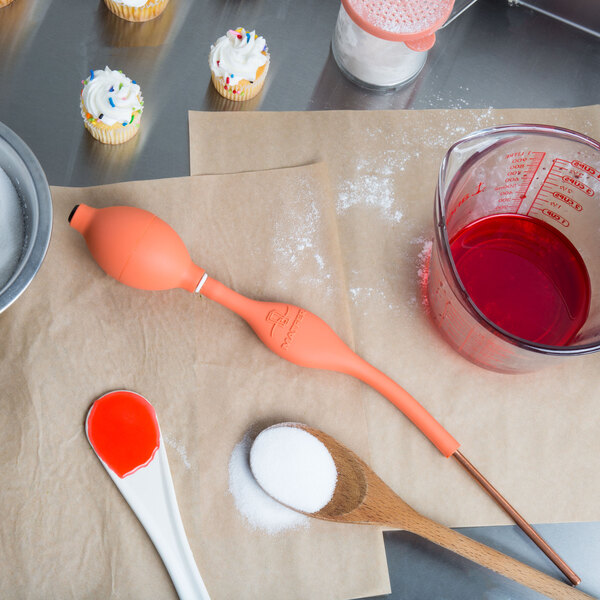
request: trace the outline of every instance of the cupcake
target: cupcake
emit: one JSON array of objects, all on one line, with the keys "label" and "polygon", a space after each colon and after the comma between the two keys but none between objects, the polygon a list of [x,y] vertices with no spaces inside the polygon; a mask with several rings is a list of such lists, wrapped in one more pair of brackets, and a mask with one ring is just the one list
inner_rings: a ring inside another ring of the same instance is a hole
[{"label": "cupcake", "polygon": [[143,100],[139,86],[120,71],[114,70],[107,67],[103,70],[90,71],[90,75],[87,79],[82,81],[83,87],[81,94],[81,111],[85,126],[92,136],[103,143],[112,144],[117,144],[125,142],[134,136],[139,128],[143,106]]},{"label": "cupcake", "polygon": [[134,22],[141,22],[150,20],[159,16],[165,9],[169,0],[104,0],[108,9],[116,15],[126,20]]},{"label": "cupcake", "polygon": [[226,35],[219,38],[211,47],[209,59],[212,81],[217,91],[224,97],[236,101],[243,101],[256,96],[263,87],[268,69],[270,59],[265,39],[256,35],[254,31],[248,32],[242,28],[234,30],[229,30]]}]

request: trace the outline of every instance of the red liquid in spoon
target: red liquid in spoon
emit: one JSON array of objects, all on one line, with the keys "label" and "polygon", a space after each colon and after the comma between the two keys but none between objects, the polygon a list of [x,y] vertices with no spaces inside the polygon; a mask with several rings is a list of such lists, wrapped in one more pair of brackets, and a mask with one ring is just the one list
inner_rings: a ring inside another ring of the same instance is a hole
[{"label": "red liquid in spoon", "polygon": [[568,345],[587,319],[591,297],[589,276],[581,256],[568,239],[556,229],[542,221],[524,215],[506,214],[485,217],[472,223],[457,233],[450,242],[452,255],[462,282],[474,303],[488,319],[507,332],[526,340],[546,345],[561,346]]},{"label": "red liquid in spoon", "polygon": [[115,391],[99,398],[92,407],[87,418],[87,433],[89,441],[98,455],[118,477],[124,478],[150,463],[159,447],[160,441],[160,432],[154,409],[143,396],[130,391]]}]

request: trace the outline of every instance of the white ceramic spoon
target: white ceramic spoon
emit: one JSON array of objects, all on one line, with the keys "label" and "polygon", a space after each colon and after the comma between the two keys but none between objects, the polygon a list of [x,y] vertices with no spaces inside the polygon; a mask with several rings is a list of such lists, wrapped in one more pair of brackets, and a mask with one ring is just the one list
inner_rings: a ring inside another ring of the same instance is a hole
[{"label": "white ceramic spoon", "polygon": [[149,535],[164,563],[181,600],[211,600],[197,567],[184,530],[176,498],[164,444],[154,410],[148,401],[137,393],[126,391],[113,391],[99,398],[91,407],[86,419],[86,435],[97,456]]}]

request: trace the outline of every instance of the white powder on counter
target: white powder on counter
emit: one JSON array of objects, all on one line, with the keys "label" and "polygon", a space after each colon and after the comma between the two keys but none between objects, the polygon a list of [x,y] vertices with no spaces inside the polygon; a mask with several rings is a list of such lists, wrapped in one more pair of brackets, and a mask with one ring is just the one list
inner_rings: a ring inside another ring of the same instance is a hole
[{"label": "white powder on counter", "polygon": [[191,464],[189,460],[185,446],[177,440],[169,435],[163,434],[163,439],[166,445],[167,445],[176,451],[180,457],[186,469],[191,470]]},{"label": "white powder on counter", "polygon": [[394,194],[395,181],[394,176],[399,172],[404,171],[406,163],[410,157],[406,153],[392,150],[387,150],[372,159],[358,159],[354,167],[354,178],[340,182],[338,189],[338,196],[336,209],[338,214],[342,214],[355,206],[372,207],[376,209],[382,218],[393,223],[398,223],[403,219],[403,214],[399,207]]},{"label": "white powder on counter", "polygon": [[295,289],[300,286],[306,286],[313,289],[318,288],[325,296],[334,293],[335,273],[332,269],[332,265],[325,261],[319,250],[324,247],[327,232],[320,197],[319,181],[310,177],[300,177],[293,188],[282,190],[282,195],[292,203],[287,211],[278,213],[273,223],[274,233],[272,238],[274,263],[280,270],[281,277],[278,283],[279,289]]},{"label": "white powder on counter", "polygon": [[257,436],[250,451],[250,462],[252,473],[262,488],[271,496],[286,505],[306,513],[315,513],[327,505],[333,496],[337,480],[337,471],[333,458],[325,445],[310,433],[297,427],[284,425],[267,428]]},{"label": "white powder on counter", "polygon": [[250,468],[249,455],[252,437],[249,432],[235,447],[229,460],[229,490],[233,497],[237,510],[244,516],[251,527],[273,535],[286,530],[307,527],[309,523],[309,518],[286,507],[276,501],[263,491],[254,477]]},{"label": "white powder on counter", "polygon": [[0,167],[0,290],[9,281],[15,270],[22,252],[24,241],[24,226],[22,206],[16,190],[7,174]]}]

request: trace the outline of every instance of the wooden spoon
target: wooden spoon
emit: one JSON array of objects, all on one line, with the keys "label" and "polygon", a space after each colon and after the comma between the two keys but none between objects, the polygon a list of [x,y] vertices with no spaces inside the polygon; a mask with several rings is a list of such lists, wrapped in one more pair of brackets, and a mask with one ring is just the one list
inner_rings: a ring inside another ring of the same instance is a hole
[{"label": "wooden spoon", "polygon": [[304,430],[320,440],[328,449],[336,465],[338,477],[334,493],[329,503],[317,512],[303,514],[328,521],[359,524],[372,524],[411,532],[525,586],[556,600],[581,599],[592,597],[517,560],[427,518],[414,510],[386,485],[357,455],[330,436],[319,430],[297,423],[283,423],[272,427],[296,427]]}]

